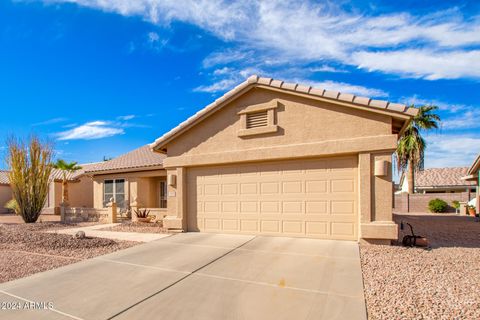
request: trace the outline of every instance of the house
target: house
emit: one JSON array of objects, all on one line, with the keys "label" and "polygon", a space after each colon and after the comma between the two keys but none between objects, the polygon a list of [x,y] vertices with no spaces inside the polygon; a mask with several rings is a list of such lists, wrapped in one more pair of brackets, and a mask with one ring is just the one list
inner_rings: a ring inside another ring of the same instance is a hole
[{"label": "house", "polygon": [[[80,207],[89,208],[93,206],[93,187],[91,178],[85,175],[84,174],[87,169],[93,166],[97,165],[97,163],[87,163],[85,164],[78,164],[83,168],[74,172],[67,173],[68,193],[68,202],[70,207]],[[62,201],[62,193],[63,171],[56,169],[52,169],[48,195],[44,209],[41,213],[46,214],[60,214],[60,208]]]},{"label": "house", "polygon": [[[167,228],[193,231],[293,236],[330,239],[357,240],[379,243],[388,243],[397,237],[397,226],[392,221],[392,178],[391,159],[399,137],[418,110],[404,105],[315,88],[252,75],[245,81],[149,145],[155,152],[164,156],[157,174],[167,182],[167,215],[163,222]],[[103,198],[97,199],[102,184],[98,181],[95,190],[97,204],[107,197],[104,190]],[[108,178],[121,177],[117,172]]]},{"label": "house", "polygon": [[148,208],[151,214],[161,218],[165,215],[167,210],[166,185],[166,172],[163,168],[162,164],[166,156],[163,154],[155,153],[146,145],[111,160],[95,164],[84,169],[84,176],[88,176],[93,182],[93,208],[104,208],[113,199],[122,214],[131,208]]},{"label": "house", "polygon": [[474,161],[470,168],[468,169],[467,174],[462,178],[466,181],[473,183],[474,186],[475,184],[476,191],[475,202],[476,212],[480,214],[480,154],[479,154]]},{"label": "house", "polygon": [[[414,176],[415,181],[414,183],[415,193],[450,193],[475,192],[475,186],[473,182],[464,180],[461,178],[468,174],[469,167],[452,167],[450,168],[430,168],[417,171]],[[405,174],[402,174],[400,180],[400,190],[397,192],[408,192],[408,181]]]},{"label": "house", "polygon": [[[69,205],[73,207],[93,207],[93,186],[91,178],[83,174],[85,170],[95,164],[81,164],[82,169],[67,174],[67,178],[69,198]],[[52,169],[49,186],[49,190],[42,214],[60,214],[60,207],[62,200],[62,193],[63,171],[56,169]],[[0,171],[0,213],[7,213],[10,211],[4,208],[5,204],[13,198],[7,171]]]},{"label": "house", "polygon": [[10,200],[12,199],[12,193],[8,177],[8,171],[0,170],[0,214],[3,213],[7,213],[10,211],[9,210],[5,208],[6,203]]}]

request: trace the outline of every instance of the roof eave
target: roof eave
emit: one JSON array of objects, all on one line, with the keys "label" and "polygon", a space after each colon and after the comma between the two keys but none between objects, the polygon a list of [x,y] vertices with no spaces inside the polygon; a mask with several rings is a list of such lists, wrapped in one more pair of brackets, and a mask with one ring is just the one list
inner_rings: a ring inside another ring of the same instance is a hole
[{"label": "roof eave", "polygon": [[408,121],[413,117],[418,114],[418,109],[399,104],[362,97],[358,97],[351,94],[344,94],[339,92],[313,88],[310,86],[305,86],[272,79],[273,78],[261,78],[254,74],[233,89],[229,91],[209,105],[198,112],[159,138],[149,145],[153,152],[165,153],[163,149],[169,142],[209,116],[216,111],[222,106],[252,88],[257,87],[286,92],[336,104],[346,106],[352,106],[366,111],[386,114],[398,118]]},{"label": "roof eave", "polygon": [[146,166],[130,168],[109,169],[103,170],[90,171],[86,171],[85,174],[91,176],[108,174],[123,173],[140,172],[157,170],[162,169],[164,169],[162,165],[153,165],[151,166]]}]

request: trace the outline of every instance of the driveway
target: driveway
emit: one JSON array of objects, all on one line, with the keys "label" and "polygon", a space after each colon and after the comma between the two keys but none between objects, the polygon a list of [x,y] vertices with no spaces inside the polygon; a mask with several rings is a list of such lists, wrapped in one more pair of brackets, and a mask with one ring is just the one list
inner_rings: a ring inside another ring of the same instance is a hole
[{"label": "driveway", "polygon": [[[117,252],[0,285],[0,302],[18,302],[22,310],[0,310],[0,318],[19,319],[240,319],[366,319],[366,312],[358,245],[353,242],[290,238],[196,233],[186,233],[172,236]],[[25,309],[26,302],[53,303],[51,310],[40,310]]]}]

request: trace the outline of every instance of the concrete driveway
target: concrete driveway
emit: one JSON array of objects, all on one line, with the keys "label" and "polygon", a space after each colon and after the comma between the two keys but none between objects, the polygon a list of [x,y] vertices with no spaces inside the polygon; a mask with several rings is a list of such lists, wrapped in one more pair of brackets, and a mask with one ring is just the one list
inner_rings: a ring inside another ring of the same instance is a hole
[{"label": "concrete driveway", "polygon": [[[353,242],[288,238],[196,233],[185,233],[176,235],[103,256],[0,285],[0,302],[18,302],[23,310],[0,310],[0,318],[13,319],[225,319],[366,319],[366,312],[358,245]],[[51,310],[29,310],[24,308],[26,302],[50,302],[54,305]]]}]

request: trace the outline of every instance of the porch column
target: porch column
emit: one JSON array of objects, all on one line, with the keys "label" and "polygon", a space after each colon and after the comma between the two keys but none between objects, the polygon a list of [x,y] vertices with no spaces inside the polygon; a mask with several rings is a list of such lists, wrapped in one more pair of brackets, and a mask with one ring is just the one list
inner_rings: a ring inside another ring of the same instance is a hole
[{"label": "porch column", "polygon": [[167,201],[167,209],[168,215],[163,219],[164,227],[168,229],[174,229],[186,231],[187,227],[186,198],[186,168],[182,167],[175,168],[167,168],[167,182],[168,186]]}]

